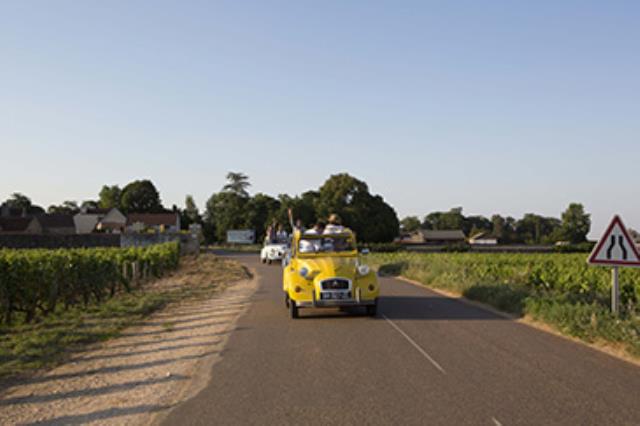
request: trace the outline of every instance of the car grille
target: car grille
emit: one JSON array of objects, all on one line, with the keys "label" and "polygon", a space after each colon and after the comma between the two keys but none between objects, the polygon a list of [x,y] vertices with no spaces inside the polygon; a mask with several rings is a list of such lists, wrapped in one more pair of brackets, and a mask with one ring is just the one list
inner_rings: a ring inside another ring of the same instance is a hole
[{"label": "car grille", "polygon": [[323,290],[349,290],[349,281],[345,279],[334,278],[336,279],[330,279],[322,281],[321,285]]}]

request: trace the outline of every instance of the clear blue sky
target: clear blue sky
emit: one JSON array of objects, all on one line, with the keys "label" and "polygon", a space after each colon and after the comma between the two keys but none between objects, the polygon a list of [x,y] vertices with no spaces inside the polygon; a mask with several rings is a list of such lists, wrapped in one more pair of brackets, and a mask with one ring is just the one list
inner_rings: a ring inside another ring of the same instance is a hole
[{"label": "clear blue sky", "polygon": [[152,178],[167,205],[183,203],[185,194],[192,193],[201,208],[209,195],[222,187],[227,170],[242,171],[251,177],[254,192],[295,194],[318,186],[332,173],[346,171],[368,182],[373,193],[381,193],[402,216],[463,206],[467,214],[504,214],[518,217],[527,212],[558,216],[570,201],[580,201],[593,214],[595,235],[599,233],[614,213],[621,213],[628,224],[640,229],[640,3],[635,1],[387,1],[224,1],[14,1],[0,3],[0,199],[18,190],[44,206],[66,200],[95,198],[102,184],[124,184],[136,178]]}]

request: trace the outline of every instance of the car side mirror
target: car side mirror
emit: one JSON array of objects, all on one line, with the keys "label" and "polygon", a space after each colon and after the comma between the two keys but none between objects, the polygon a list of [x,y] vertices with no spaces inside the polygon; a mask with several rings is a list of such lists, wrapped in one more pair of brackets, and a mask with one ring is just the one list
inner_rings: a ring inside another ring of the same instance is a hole
[{"label": "car side mirror", "polygon": [[361,250],[361,254],[366,255],[370,253],[370,250],[368,248],[364,248]]}]

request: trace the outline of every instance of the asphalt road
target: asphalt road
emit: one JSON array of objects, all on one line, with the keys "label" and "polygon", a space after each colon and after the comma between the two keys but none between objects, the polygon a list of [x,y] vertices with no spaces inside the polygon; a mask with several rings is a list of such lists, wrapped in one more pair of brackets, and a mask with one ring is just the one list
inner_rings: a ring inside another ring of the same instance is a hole
[{"label": "asphalt road", "polygon": [[223,353],[223,359],[213,367],[212,378],[205,390],[172,411],[165,421],[167,425],[311,424],[478,425],[640,425],[640,368],[586,347],[503,318],[482,309],[397,280],[383,278],[378,316],[374,318],[331,310],[301,310],[302,319],[290,320],[283,301],[280,267],[259,265],[256,255],[238,257],[259,272],[260,284],[250,309],[240,320]]}]

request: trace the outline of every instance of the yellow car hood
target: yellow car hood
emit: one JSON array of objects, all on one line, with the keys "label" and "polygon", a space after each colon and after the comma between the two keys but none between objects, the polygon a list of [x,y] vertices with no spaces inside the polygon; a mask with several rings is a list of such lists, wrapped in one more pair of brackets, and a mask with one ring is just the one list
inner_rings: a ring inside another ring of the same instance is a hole
[{"label": "yellow car hood", "polygon": [[337,277],[341,277],[350,279],[354,279],[356,274],[357,258],[339,257],[323,257],[319,258],[299,260],[299,269],[305,268],[309,271],[309,275],[316,279],[321,279]]}]

